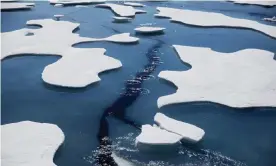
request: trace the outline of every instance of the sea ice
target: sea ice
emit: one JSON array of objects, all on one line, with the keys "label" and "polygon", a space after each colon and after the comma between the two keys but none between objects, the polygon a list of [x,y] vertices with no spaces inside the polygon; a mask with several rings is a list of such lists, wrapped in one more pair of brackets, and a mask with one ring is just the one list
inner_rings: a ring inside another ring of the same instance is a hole
[{"label": "sea ice", "polygon": [[57,3],[53,6],[58,7],[63,7],[65,5]]},{"label": "sea ice", "polygon": [[276,38],[276,26],[273,26],[264,24],[251,20],[242,19],[230,17],[223,14],[218,13],[206,12],[202,11],[186,10],[178,9],[163,7],[157,7],[157,10],[159,10],[159,13],[154,16],[159,17],[171,18],[172,21],[178,22],[190,25],[206,27],[222,27],[239,28],[243,28],[255,30],[263,33],[274,38]]},{"label": "sea ice", "polygon": [[275,6],[276,5],[276,1],[274,0],[264,0],[260,1],[254,0],[228,0],[237,4],[244,4],[257,5],[269,7]]},{"label": "sea ice", "polygon": [[59,147],[64,141],[65,137],[61,129],[57,126],[53,124],[41,123],[34,122],[28,121],[21,121],[23,122],[14,123],[3,125],[1,125],[1,146],[2,144],[1,151],[1,162],[3,166],[56,166],[53,162],[54,155]]},{"label": "sea ice", "polygon": [[64,17],[64,15],[54,15],[54,17],[58,20],[62,17]]},{"label": "sea ice", "polygon": [[178,87],[176,93],[166,96],[160,97],[158,100],[158,106],[159,108],[165,105],[185,102],[206,101],[214,102],[230,106],[231,107],[254,107],[267,106],[276,107],[276,62],[273,58],[274,54],[268,51],[256,49],[247,49],[231,53],[222,53],[214,51],[208,48],[173,45],[182,61],[189,64],[193,67],[187,71],[164,71],[160,72],[159,77],[168,80]]},{"label": "sea ice", "polygon": [[263,20],[265,21],[276,22],[276,16],[271,17],[273,18],[264,18]]},{"label": "sea ice", "polygon": [[118,68],[122,66],[121,62],[111,57],[105,56],[104,54],[106,50],[102,48],[72,48],[63,53],[63,57],[55,63],[46,66],[42,74],[42,79],[47,83],[54,85],[66,87],[72,87],[77,88],[84,87],[90,84],[96,82],[101,80],[98,76],[99,73],[104,71],[113,69]]},{"label": "sea ice", "polygon": [[114,22],[125,23],[123,22],[128,22],[132,19],[128,17],[119,17],[115,16],[114,17],[113,16]]},{"label": "sea ice", "polygon": [[167,28],[157,27],[148,27],[145,26],[141,27],[135,28],[135,30],[137,33],[148,34],[161,33]]},{"label": "sea ice", "polygon": [[174,149],[175,150],[180,145],[180,141],[182,138],[183,137],[179,135],[174,133],[169,132],[158,127],[153,126],[149,125],[143,125],[142,128],[140,135],[136,137],[136,145],[138,149],[144,151],[144,150],[148,151],[155,150],[170,150]]},{"label": "sea ice", "polygon": [[146,6],[140,3],[129,2],[125,2],[124,5],[128,6],[139,7],[143,7]]},{"label": "sea ice", "polygon": [[61,4],[65,6],[68,5],[81,5],[94,4],[105,3],[106,0],[50,0],[48,1],[52,4]]},{"label": "sea ice", "polygon": [[[131,43],[136,42],[140,39],[133,37],[129,36],[129,33],[116,34],[105,38],[92,38],[82,37],[77,34],[71,32],[79,26],[79,24],[66,21],[57,21],[50,19],[44,19],[40,20],[31,20],[26,23],[29,25],[38,25],[43,28],[37,29],[28,29],[26,28],[14,31],[9,32],[1,33],[2,41],[3,39],[1,54],[1,60],[9,56],[17,55],[22,54],[20,55],[28,54],[41,55],[45,54],[49,55],[58,55],[64,57],[70,54],[70,58],[62,58],[54,65],[49,66],[55,66],[55,70],[56,69],[66,70],[80,74],[86,73],[84,75],[93,73],[95,76],[95,72],[100,72],[105,70],[103,68],[99,68],[100,70],[92,72],[90,67],[88,72],[81,69],[74,71],[70,71],[73,69],[67,69],[64,63],[70,61],[70,65],[73,65],[72,60],[79,64],[74,64],[76,65],[80,65],[84,59],[82,58],[86,58],[91,59],[84,55],[83,56],[79,55],[80,53],[89,54],[93,57],[99,57],[100,54],[93,56],[96,49],[82,49],[82,51],[71,46],[78,43],[87,42],[106,41],[118,43]],[[84,80],[83,76],[81,82],[76,85],[74,81],[66,79],[70,82],[62,84],[57,84],[60,82],[60,78],[56,78],[57,75],[64,77],[66,77],[66,71],[54,71],[50,70],[46,67],[44,72],[57,73],[52,76],[48,76],[47,78],[43,77],[47,82],[52,83],[56,83],[56,85],[63,86],[73,87],[82,85],[86,85],[93,82],[99,81],[97,75],[92,78]],[[104,56],[94,59],[90,64],[98,63],[106,68],[107,70],[119,67],[119,62],[111,58]],[[80,59],[75,57],[72,59],[72,53],[76,53]],[[103,59],[109,60],[103,63]],[[53,81],[53,78],[58,79]],[[99,59],[102,62],[98,62]],[[54,67],[48,67],[51,69]]]},{"label": "sea ice", "polygon": [[120,157],[113,152],[111,155],[111,156],[114,160],[118,166],[134,166],[136,165],[132,163],[121,157]]},{"label": "sea ice", "polygon": [[165,115],[161,113],[157,113],[154,118],[154,120],[161,128],[173,133],[180,135],[182,137],[181,140],[193,143],[195,143],[201,140],[205,134],[204,130],[194,125],[176,120],[168,117]]},{"label": "sea ice", "polygon": [[146,13],[145,11],[133,8],[132,6],[127,6],[115,4],[105,3],[107,4],[102,4],[96,5],[96,7],[109,8],[113,11],[118,15],[124,17],[131,17],[135,16],[136,13]]},{"label": "sea ice", "polygon": [[36,5],[33,3],[20,3],[16,2],[8,3],[4,2],[6,3],[1,3],[1,10],[3,11],[16,10],[20,10],[18,9],[23,10],[30,9]]}]

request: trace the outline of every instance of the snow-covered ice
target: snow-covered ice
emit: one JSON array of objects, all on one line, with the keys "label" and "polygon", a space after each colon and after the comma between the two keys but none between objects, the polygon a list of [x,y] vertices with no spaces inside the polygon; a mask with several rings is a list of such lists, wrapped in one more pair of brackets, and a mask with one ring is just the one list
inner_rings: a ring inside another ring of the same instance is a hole
[{"label": "snow-covered ice", "polygon": [[57,7],[63,7],[65,5],[58,3],[53,6]]},{"label": "snow-covered ice", "polygon": [[81,5],[94,4],[105,3],[106,0],[50,0],[48,1],[52,4],[61,4],[66,6],[67,5]]},{"label": "snow-covered ice", "polygon": [[128,6],[139,7],[143,7],[146,6],[140,3],[129,2],[125,2],[124,5]]},{"label": "snow-covered ice", "polygon": [[139,134],[136,138],[136,145],[139,150],[144,150],[148,151],[153,150],[162,150],[160,149],[166,150],[170,150],[175,149],[180,145],[180,141],[182,137],[183,136],[177,135],[179,134],[172,133],[155,126],[147,125],[143,125],[142,128],[140,135]]},{"label": "snow-covered ice", "polygon": [[[41,55],[45,54],[49,55],[58,55],[64,57],[70,54],[70,58],[61,59],[55,64],[50,66],[54,66],[59,65],[54,69],[59,69],[60,66],[63,70],[67,70],[71,72],[80,73],[86,72],[85,74],[91,73],[90,75],[93,73],[120,67],[118,62],[113,59],[112,58],[108,58],[105,56],[95,59],[90,64],[98,63],[107,69],[99,68],[102,69],[92,72],[90,67],[88,71],[83,71],[83,69],[72,71],[66,68],[66,63],[64,66],[64,62],[69,60],[70,64],[67,65],[73,65],[73,59],[76,63],[83,63],[84,58],[88,58],[90,61],[91,59],[85,55],[77,57],[82,58],[81,60],[75,57],[72,59],[73,55],[71,54],[76,53],[77,56],[81,53],[92,55],[94,54],[95,49],[82,49],[82,51],[76,48],[74,48],[71,46],[78,43],[87,42],[106,41],[118,43],[130,43],[137,42],[139,39],[135,37],[131,37],[129,33],[116,34],[105,38],[92,38],[82,37],[77,34],[71,32],[79,26],[79,24],[66,21],[57,21],[50,19],[44,19],[40,20],[31,20],[26,23],[29,25],[39,25],[43,28],[35,29],[28,29],[26,28],[14,31],[9,32],[1,33],[2,40],[6,41],[2,43],[1,60],[9,56],[17,55],[22,54],[20,55],[28,54]],[[49,79],[44,78],[47,82],[52,83],[58,83],[55,85],[73,87],[81,85],[79,84],[85,85],[99,80],[96,74],[93,78],[94,80],[89,79],[85,80],[79,80],[83,82],[76,84],[75,86],[75,82],[67,79],[69,82],[62,84],[57,84],[61,81],[55,77],[59,72],[60,76],[67,73],[64,71],[51,71],[52,73],[56,73],[56,75],[48,76]],[[105,62],[102,61],[104,58],[109,60]],[[45,72],[48,70],[46,66]],[[58,80],[53,80],[54,77]],[[99,57],[101,55],[97,53]],[[66,78],[66,75],[62,76]],[[31,34],[33,35],[26,35]],[[97,61],[100,60],[101,62]],[[79,65],[81,64],[74,64]]]},{"label": "snow-covered ice", "polygon": [[161,128],[173,133],[180,135],[182,137],[181,141],[186,141],[191,143],[195,143],[201,140],[205,134],[204,130],[194,125],[176,120],[168,117],[165,115],[161,113],[157,113],[154,118],[154,120]]},{"label": "snow-covered ice", "polygon": [[42,79],[49,84],[66,87],[72,87],[77,88],[84,87],[90,84],[101,80],[98,76],[99,73],[104,71],[113,69],[118,68],[122,66],[121,62],[111,57],[105,56],[104,54],[106,50],[102,48],[73,48],[65,51],[62,58],[56,62],[47,66],[44,70],[42,74]]},{"label": "snow-covered ice", "polygon": [[254,0],[228,0],[237,4],[243,4],[254,5],[258,5],[262,6],[271,7],[276,5],[276,1],[274,0],[260,0],[262,1]]},{"label": "snow-covered ice", "polygon": [[255,30],[263,33],[271,37],[276,38],[276,26],[266,25],[267,24],[262,24],[256,21],[244,19],[230,17],[220,13],[206,12],[202,11],[186,10],[163,7],[157,7],[157,10],[159,10],[159,13],[154,16],[159,17],[171,18],[172,21],[178,22],[190,25],[206,27],[222,27],[239,28],[243,28]]},{"label": "snow-covered ice", "polygon": [[1,3],[1,10],[5,11],[14,10],[24,10],[33,8],[35,5],[34,3],[24,3],[13,2],[9,3]]},{"label": "snow-covered ice", "polygon": [[131,163],[131,162],[126,160],[126,159],[123,158],[118,156],[117,154],[113,152],[111,155],[111,156],[114,160],[118,166],[135,166],[135,164]]},{"label": "snow-covered ice", "polygon": [[53,16],[58,20],[62,17],[64,17],[64,15],[58,14]]},{"label": "snow-covered ice", "polygon": [[119,17],[115,16],[113,18],[115,23],[116,22],[120,22],[118,23],[128,22],[132,19],[128,17]]},{"label": "snow-covered ice", "polygon": [[113,11],[118,15],[124,17],[131,17],[135,16],[136,13],[145,13],[147,12],[139,9],[136,9],[131,6],[127,6],[115,4],[105,3],[107,4],[102,4],[96,5],[96,7],[109,8]]},{"label": "snow-covered ice", "polygon": [[61,129],[57,126],[53,124],[41,123],[34,122],[28,121],[23,121],[21,122],[1,125],[1,146],[2,144],[1,151],[1,162],[3,166],[56,166],[53,162],[54,155],[59,147],[64,141],[65,137]]},{"label": "snow-covered ice", "polygon": [[193,67],[187,71],[164,71],[160,72],[159,77],[168,80],[178,87],[176,93],[158,98],[158,106],[159,108],[165,105],[186,102],[205,101],[209,101],[226,105],[233,107],[256,107],[267,106],[276,107],[276,61],[273,59],[274,53],[268,51],[256,49],[247,49],[231,53],[222,53],[214,51],[209,48],[182,46],[178,45],[174,45],[174,47],[182,61],[189,64]]},{"label": "snow-covered ice", "polygon": [[144,26],[140,27],[134,29],[137,33],[150,34],[157,33],[161,33],[167,28],[157,27],[151,27]]},{"label": "snow-covered ice", "polygon": [[263,20],[265,21],[276,22],[276,16],[271,17],[273,18],[264,18]]}]

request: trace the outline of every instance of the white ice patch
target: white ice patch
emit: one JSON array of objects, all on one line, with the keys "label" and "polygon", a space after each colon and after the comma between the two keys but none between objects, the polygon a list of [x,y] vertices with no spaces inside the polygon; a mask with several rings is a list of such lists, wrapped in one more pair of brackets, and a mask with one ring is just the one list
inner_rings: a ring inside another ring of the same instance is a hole
[{"label": "white ice patch", "polygon": [[125,2],[124,5],[127,6],[139,7],[143,7],[146,6],[140,3],[129,2]]},{"label": "white ice patch", "polygon": [[165,105],[186,102],[205,101],[209,101],[227,105],[231,107],[254,107],[267,106],[276,107],[276,62],[273,58],[274,54],[272,52],[256,49],[247,49],[232,53],[222,53],[214,51],[209,48],[193,47],[173,45],[182,61],[189,64],[193,67],[187,71],[164,71],[160,72],[159,77],[168,80],[178,87],[176,93],[166,96],[160,97],[158,100],[158,106],[159,108]]},{"label": "white ice patch", "polygon": [[256,0],[228,0],[237,4],[244,4],[253,5],[257,5],[271,7],[276,5],[276,1],[274,0],[264,0],[260,1]]},{"label": "white ice patch", "polygon": [[42,79],[46,82],[50,84],[55,85],[66,87],[71,87],[75,88],[84,87],[90,84],[96,82],[101,80],[98,76],[99,73],[104,71],[113,69],[118,68],[122,66],[121,62],[111,57],[105,56],[104,54],[106,50],[102,48],[87,48],[89,49],[81,48],[74,48],[64,53],[62,58],[56,62],[47,66],[44,70],[42,74]]},{"label": "white ice patch", "polygon": [[159,10],[159,13],[154,16],[159,17],[171,18],[172,21],[178,22],[190,25],[206,27],[222,27],[239,28],[243,28],[255,30],[263,33],[274,38],[276,38],[276,27],[274,26],[262,24],[258,22],[251,20],[242,19],[230,17],[223,14],[217,13],[199,11],[178,9],[163,7],[157,7],[157,10]]},{"label": "white ice patch", "polygon": [[169,132],[158,127],[153,126],[149,125],[143,125],[142,128],[141,133],[140,135],[136,137],[136,143],[135,143],[138,149],[143,150],[148,150],[146,151],[155,150],[162,150],[160,149],[167,150],[176,149],[180,143],[180,141],[182,138],[183,137],[179,135],[174,133]]},{"label": "white ice patch", "polygon": [[53,162],[54,155],[59,147],[63,142],[65,137],[61,129],[57,126],[52,124],[32,122],[30,121],[21,121],[23,122],[14,123],[3,125],[1,127],[2,142],[1,143],[2,147],[1,148],[1,161],[2,165],[7,166],[56,166]]},{"label": "white ice patch", "polygon": [[113,11],[118,15],[124,17],[131,17],[135,16],[136,13],[146,13],[146,11],[141,10],[133,8],[132,6],[127,6],[115,4],[111,4],[107,3],[108,4],[102,4],[96,5],[96,7],[109,8]]},{"label": "white ice patch", "polygon": [[273,18],[264,18],[263,20],[265,21],[276,22],[276,16],[271,17]]},{"label": "white ice patch", "polygon": [[68,5],[80,5],[95,4],[104,3],[107,1],[105,0],[50,0],[48,1],[52,4],[61,4],[65,6]]},{"label": "white ice patch", "polygon": [[118,22],[122,23],[124,22],[128,22],[132,19],[128,17],[118,17],[114,16],[114,18],[113,16],[114,22]]},{"label": "white ice patch", "polygon": [[158,27],[150,27],[142,26],[144,27],[140,27],[133,29],[138,33],[148,34],[155,33],[159,33],[163,32],[166,28]]},{"label": "white ice patch", "polygon": [[118,166],[135,166],[135,164],[134,164],[129,161],[128,161],[125,159],[121,157],[120,157],[113,152],[111,155],[111,156],[114,160]]},{"label": "white ice patch", "polygon": [[[28,25],[39,25],[43,27],[39,29],[27,29],[27,28],[9,32],[1,33],[2,40],[6,42],[2,42],[1,59],[5,58],[9,56],[17,55],[22,54],[32,54],[41,55],[45,54],[65,56],[72,55],[70,52],[79,54],[81,52],[78,48],[74,48],[71,46],[78,43],[87,42],[106,41],[118,43],[131,43],[136,42],[140,39],[133,37],[129,36],[129,33],[116,34],[105,38],[93,38],[81,37],[77,34],[71,32],[79,26],[79,24],[66,21],[57,21],[50,19],[45,19],[43,20],[32,20],[27,22]],[[117,64],[114,68],[114,58],[112,61],[107,61],[106,64],[113,65],[108,67],[105,64],[106,70],[117,68]],[[92,55],[96,49],[83,49],[83,53],[91,55],[91,57],[96,57]],[[83,85],[98,81],[98,78],[94,77],[96,80],[89,80],[89,82],[82,82]],[[76,84],[69,85],[69,83],[64,84],[60,84],[60,86],[67,86],[74,87]],[[78,58],[74,58],[75,61],[79,63]],[[97,61],[97,57],[94,61],[89,63],[94,63]],[[31,36],[26,34],[33,34]],[[58,73],[62,71],[55,71]],[[56,81],[51,80],[52,83]],[[60,61],[63,62],[62,58]],[[58,80],[55,82],[59,82]],[[111,60],[111,58],[108,59]]]},{"label": "white ice patch", "polygon": [[22,10],[26,9],[30,9],[36,5],[33,3],[23,3],[13,2],[11,3],[1,3],[1,10],[6,11],[13,10],[17,10],[21,9]]},{"label": "white ice patch", "polygon": [[157,113],[154,118],[154,120],[161,128],[173,133],[180,135],[182,137],[182,141],[186,141],[191,143],[195,143],[201,140],[205,134],[204,130],[194,125],[176,120],[168,117],[161,113]]},{"label": "white ice patch", "polygon": [[54,17],[58,20],[62,17],[64,17],[64,15],[56,14],[58,15],[54,15]]}]

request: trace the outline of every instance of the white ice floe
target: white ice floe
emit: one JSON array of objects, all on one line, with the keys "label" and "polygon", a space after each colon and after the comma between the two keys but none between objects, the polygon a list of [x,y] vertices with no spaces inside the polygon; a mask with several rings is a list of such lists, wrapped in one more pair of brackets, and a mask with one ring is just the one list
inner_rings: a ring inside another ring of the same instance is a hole
[{"label": "white ice floe", "polygon": [[155,126],[147,125],[143,125],[141,131],[140,135],[136,137],[136,145],[139,150],[146,150],[148,151],[156,149],[161,150],[161,149],[166,150],[170,150],[175,149],[179,146],[181,138],[183,137],[177,134],[173,133],[172,133]]},{"label": "white ice floe", "polygon": [[1,162],[3,166],[56,166],[53,162],[54,155],[59,147],[63,142],[65,137],[61,129],[57,126],[53,124],[41,123],[34,122],[28,121],[22,121],[22,122],[7,124],[1,126],[1,146],[2,144],[1,151]]},{"label": "white ice floe", "polygon": [[146,6],[140,3],[129,2],[125,2],[124,5],[128,6],[139,7],[143,7]]},{"label": "white ice floe", "polygon": [[54,15],[54,17],[58,20],[62,17],[64,17],[64,15]]},{"label": "white ice floe", "polygon": [[128,161],[125,159],[121,157],[120,157],[113,152],[111,155],[111,156],[114,160],[118,166],[135,166],[135,164],[131,163],[133,162]]},{"label": "white ice floe", "polygon": [[276,107],[276,62],[273,58],[274,54],[268,51],[256,49],[247,49],[231,53],[222,53],[214,51],[209,48],[193,47],[173,45],[182,61],[189,64],[193,67],[187,71],[162,71],[159,75],[159,77],[167,80],[178,86],[176,93],[166,96],[160,97],[158,100],[158,106],[159,108],[165,105],[186,102],[205,101],[209,101],[226,105],[233,107],[252,107],[267,106]]},{"label": "white ice floe", "polygon": [[150,27],[142,26],[144,27],[139,27],[134,29],[137,33],[150,34],[157,33],[161,33],[167,28],[157,27]]},{"label": "white ice floe", "polygon": [[89,6],[79,5],[74,6],[77,8],[87,8]]},{"label": "white ice floe", "polygon": [[237,4],[244,4],[253,5],[257,5],[271,7],[276,5],[276,1],[274,0],[264,0],[260,1],[256,0],[228,0]]},{"label": "white ice floe", "polygon": [[264,18],[263,20],[265,21],[276,22],[276,16],[275,16],[271,18]]},{"label": "white ice floe", "polygon": [[67,5],[81,5],[94,4],[105,3],[106,0],[50,0],[48,1],[52,4],[61,4],[66,6]]},{"label": "white ice floe", "polygon": [[111,4],[107,3],[106,4],[102,4],[96,5],[96,7],[109,8],[113,11],[118,15],[124,17],[131,17],[135,16],[136,13],[146,13],[146,11],[141,10],[133,8],[132,6],[127,6],[115,4]]},{"label": "white ice floe", "polygon": [[63,7],[65,5],[61,4],[58,3],[53,6],[57,7]]},{"label": "white ice floe", "polygon": [[63,53],[63,57],[56,62],[47,66],[44,70],[42,74],[42,78],[46,83],[66,87],[72,87],[76,88],[83,87],[95,82],[100,81],[98,74],[104,71],[113,69],[118,68],[122,66],[121,62],[111,57],[105,56],[104,54],[106,50],[102,48],[87,48],[89,49],[81,48],[74,48]]},{"label": "white ice floe", "polygon": [[1,3],[1,10],[5,11],[14,10],[23,10],[30,9],[36,5],[33,3],[23,3],[13,2],[11,3]]},{"label": "white ice floe", "polygon": [[168,117],[165,115],[161,113],[157,113],[154,118],[154,120],[161,128],[173,133],[180,135],[182,137],[181,139],[182,141],[186,141],[191,143],[195,143],[201,140],[205,134],[204,130],[194,125],[176,120]]},{"label": "white ice floe", "polygon": [[206,27],[222,27],[243,28],[255,30],[263,33],[274,38],[276,38],[276,26],[273,26],[264,24],[251,20],[242,19],[230,17],[223,14],[217,13],[199,11],[178,9],[163,7],[157,7],[157,10],[159,10],[159,13],[154,16],[159,17],[171,18],[172,21],[178,22],[190,25]]},{"label": "white ice floe", "polygon": [[122,23],[124,22],[128,22],[132,19],[128,17],[119,17],[115,16],[113,17],[114,21],[114,22],[118,22]]},{"label": "white ice floe", "polygon": [[[56,64],[63,64],[60,70],[66,70],[77,73],[81,72],[85,72],[91,74],[90,67],[88,72],[81,69],[74,71],[70,71],[73,69],[66,69],[64,62],[68,62],[72,63],[72,54],[75,53],[82,59],[73,58],[76,63],[85,63],[81,61],[86,58],[90,60],[91,59],[83,55],[84,56],[79,55],[83,53],[89,55],[94,58],[97,57],[94,61],[88,63],[93,63],[97,62],[108,70],[113,68],[117,68],[119,63],[120,62],[114,63],[115,59],[111,60],[113,58],[108,58],[105,56],[98,58],[100,55],[93,56],[95,53],[95,49],[82,49],[82,51],[71,46],[78,43],[87,42],[106,41],[118,43],[131,43],[136,42],[140,39],[133,37],[131,37],[129,33],[116,34],[105,38],[92,38],[82,37],[77,34],[71,32],[79,26],[79,24],[66,21],[57,21],[50,19],[44,19],[40,20],[31,20],[26,23],[29,25],[38,25],[43,27],[39,29],[28,29],[26,28],[14,31],[9,32],[1,33],[1,39],[6,42],[2,42],[1,59],[3,59],[9,56],[18,55],[30,54],[39,55],[58,55],[64,57],[70,55],[70,58],[60,59]],[[96,80],[87,79],[83,79],[81,83],[76,84],[72,81],[62,84],[57,84],[60,82],[59,78],[55,78],[58,80],[53,80],[54,77],[58,74],[62,75],[63,73],[65,78],[66,71],[57,71],[53,72],[52,70],[50,71],[57,74],[55,75],[47,77],[52,79],[46,81],[51,83],[58,83],[54,85],[73,87],[83,85],[87,85],[100,80],[97,76],[92,77]],[[109,60],[104,63],[102,60],[104,58]],[[93,73],[100,72],[100,70],[98,70]],[[105,69],[100,68],[102,72]],[[55,69],[59,69],[60,66],[55,68]],[[99,59],[102,62],[98,62]],[[112,66],[107,66],[109,64]],[[47,71],[47,66],[45,72]],[[79,65],[81,64],[74,64]]]}]

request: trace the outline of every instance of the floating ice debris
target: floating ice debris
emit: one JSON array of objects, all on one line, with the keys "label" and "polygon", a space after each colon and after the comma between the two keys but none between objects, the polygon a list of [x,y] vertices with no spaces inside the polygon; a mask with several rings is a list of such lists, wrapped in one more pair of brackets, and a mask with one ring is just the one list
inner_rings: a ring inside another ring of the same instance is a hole
[{"label": "floating ice debris", "polygon": [[106,0],[50,0],[48,1],[52,4],[61,4],[65,6],[70,5],[83,5],[94,4],[105,3]]},{"label": "floating ice debris", "polygon": [[146,6],[140,3],[129,2],[125,2],[124,5],[128,6],[139,7],[143,7]]},{"label": "floating ice debris", "polygon": [[180,145],[180,141],[182,137],[182,136],[167,131],[160,128],[149,125],[143,125],[142,128],[141,133],[140,135],[136,137],[136,141],[135,143],[138,149],[144,151],[150,151],[159,150],[157,151],[164,150],[166,151],[171,150],[176,150],[179,145]]},{"label": "floating ice debris", "polygon": [[54,16],[57,20],[61,20],[59,19],[65,15],[54,15]]},{"label": "floating ice debris", "polygon": [[120,95],[125,96],[133,96],[142,95],[146,95],[150,93],[150,92],[149,90],[145,88],[140,88],[130,87],[128,88],[123,88],[123,91],[125,92],[120,93]]},{"label": "floating ice debris", "polygon": [[156,9],[160,11],[158,14],[155,14],[156,17],[160,17],[171,18],[172,21],[178,22],[190,25],[206,27],[220,27],[239,28],[243,28],[255,30],[263,33],[274,38],[276,38],[276,26],[267,25],[251,20],[242,19],[230,17],[223,14],[217,13],[199,11],[178,9],[163,7],[156,7],[158,8]]},{"label": "floating ice debris", "polygon": [[160,97],[158,100],[158,106],[159,108],[165,105],[185,102],[204,101],[209,101],[227,105],[231,107],[256,107],[267,106],[276,107],[276,62],[273,58],[274,54],[268,51],[256,49],[247,49],[232,53],[222,53],[213,51],[209,48],[193,47],[173,45],[182,61],[189,64],[193,67],[187,71],[164,71],[160,72],[159,77],[167,80],[175,84],[178,88],[176,93],[166,96]]},{"label": "floating ice debris", "polygon": [[114,11],[117,15],[124,17],[131,17],[135,16],[136,13],[146,13],[146,11],[141,10],[133,8],[132,6],[127,6],[115,4],[111,4],[107,3],[108,4],[102,4],[96,5],[96,7],[109,8]]},{"label": "floating ice debris", "polygon": [[30,9],[36,5],[33,3],[23,3],[13,2],[11,3],[1,3],[1,10],[3,11],[18,10],[23,10]]},{"label": "floating ice debris", "polygon": [[[62,58],[57,62],[45,68],[43,75],[43,80],[54,85],[73,87],[80,87],[100,80],[95,73],[119,67],[120,62],[111,58],[105,56],[101,57],[96,55],[90,57],[100,57],[93,60],[86,56],[88,54],[92,55],[96,49],[84,49],[80,50],[71,46],[78,43],[87,42],[106,41],[120,43],[131,43],[136,42],[140,39],[129,36],[129,33],[117,34],[104,38],[99,39],[95,38],[80,37],[78,34],[71,32],[79,26],[79,24],[66,21],[57,21],[50,19],[44,19],[42,20],[31,20],[26,23],[29,25],[39,25],[43,28],[37,29],[28,29],[26,28],[9,32],[1,33],[2,38],[5,42],[2,43],[1,60],[9,56],[29,54],[41,55],[45,54],[49,55],[70,56],[69,58]],[[74,69],[67,66],[67,63],[72,66],[76,65],[77,66],[83,63],[96,64],[98,63],[103,68],[85,68],[90,71],[84,71],[84,68]],[[77,75],[72,78],[76,81],[67,79],[67,83],[62,82],[61,78],[70,77],[73,75],[66,72],[77,73]],[[94,75],[95,76],[88,79],[85,78],[86,75]],[[86,58],[92,62],[82,62]],[[25,35],[32,32],[33,36],[27,36]],[[48,73],[52,73],[52,76],[44,76]],[[78,81],[74,77],[81,77]],[[78,58],[71,55],[75,53]],[[49,70],[53,68],[58,71]],[[77,62],[74,65],[72,61]],[[107,61],[103,61],[104,57]],[[85,55],[81,55],[83,52]]]},{"label": "floating ice debris", "polygon": [[56,166],[53,162],[54,155],[59,147],[64,141],[64,135],[61,129],[57,126],[53,124],[41,123],[34,122],[28,121],[22,121],[22,122],[7,124],[1,126],[1,135],[2,140],[1,155],[1,161],[2,165],[9,166]]},{"label": "floating ice debris", "polygon": [[201,140],[205,134],[204,130],[201,129],[194,125],[176,120],[168,117],[165,115],[161,113],[157,113],[154,118],[154,120],[161,128],[173,133],[177,134],[181,136],[183,141],[192,142],[190,143],[195,143]]},{"label": "floating ice debris", "polygon": [[120,17],[114,16],[113,18],[115,23],[116,22],[121,23],[128,22],[132,19],[131,18],[125,17]]},{"label": "floating ice debris", "polygon": [[79,8],[88,8],[88,6],[81,5],[77,5],[74,7]]},{"label": "floating ice debris", "polygon": [[111,156],[114,160],[118,166],[136,166],[134,164],[121,157],[120,157],[113,152],[111,155]]},{"label": "floating ice debris", "polygon": [[276,22],[276,16],[275,16],[271,18],[265,18],[262,20],[267,21]]},{"label": "floating ice debris", "polygon": [[150,27],[142,26],[144,27],[135,28],[136,33],[149,34],[161,33],[167,28],[155,27]]},{"label": "floating ice debris", "polygon": [[54,85],[66,87],[70,87],[77,88],[84,87],[90,84],[95,82],[100,81],[98,74],[104,71],[113,69],[118,68],[122,66],[121,62],[111,57],[106,56],[103,54],[107,51],[102,48],[87,48],[89,49],[81,48],[72,48],[70,51],[70,49],[66,52],[63,53],[63,57],[55,63],[46,66],[42,74],[42,79],[47,83]]},{"label": "floating ice debris", "polygon": [[266,0],[261,1],[253,0],[228,0],[236,4],[244,4],[253,5],[257,5],[269,7],[272,7],[276,5],[276,1],[274,0],[268,0],[264,1]]},{"label": "floating ice debris", "polygon": [[56,4],[53,6],[58,7],[63,7],[65,5],[61,4],[57,3],[59,4]]}]

